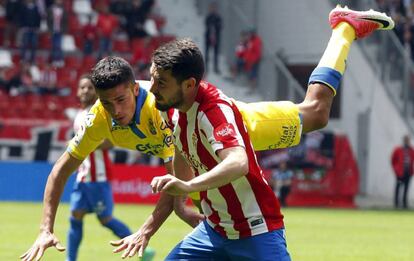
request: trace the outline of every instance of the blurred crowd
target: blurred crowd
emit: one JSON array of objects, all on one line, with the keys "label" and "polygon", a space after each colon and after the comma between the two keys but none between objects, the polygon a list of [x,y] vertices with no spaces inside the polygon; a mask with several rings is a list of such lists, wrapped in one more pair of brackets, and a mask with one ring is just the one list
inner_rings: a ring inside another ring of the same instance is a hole
[{"label": "blurred crowd", "polygon": [[385,12],[391,16],[395,22],[395,26],[394,30],[398,38],[403,45],[410,47],[412,60],[414,60],[414,39],[413,35],[414,31],[414,1],[410,0],[376,0],[380,11]]},{"label": "blurred crowd", "polygon": [[155,0],[50,0],[0,0],[0,91],[13,96],[31,93],[38,95],[45,94],[69,95],[76,87],[77,77],[90,70],[97,60],[103,57],[114,53],[127,59],[134,67],[139,79],[147,79],[151,53],[162,41],[162,29],[166,20],[161,16]]}]

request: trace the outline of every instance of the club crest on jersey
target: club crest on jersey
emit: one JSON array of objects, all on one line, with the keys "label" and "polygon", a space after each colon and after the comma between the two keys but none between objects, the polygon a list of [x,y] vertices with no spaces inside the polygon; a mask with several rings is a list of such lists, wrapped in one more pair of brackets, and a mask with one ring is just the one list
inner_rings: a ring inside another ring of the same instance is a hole
[{"label": "club crest on jersey", "polygon": [[149,118],[148,124],[150,131],[150,132],[152,135],[156,135],[157,133],[155,126],[154,127],[154,123],[151,118],[150,120]]},{"label": "club crest on jersey", "polygon": [[216,140],[222,142],[228,140],[232,140],[236,133],[233,125],[229,123],[224,123],[215,128],[214,131],[214,136]]}]

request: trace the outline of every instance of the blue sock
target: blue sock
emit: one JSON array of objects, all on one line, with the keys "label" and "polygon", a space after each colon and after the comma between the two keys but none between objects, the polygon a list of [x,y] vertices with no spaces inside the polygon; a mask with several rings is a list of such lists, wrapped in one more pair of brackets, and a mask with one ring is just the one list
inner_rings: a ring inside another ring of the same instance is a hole
[{"label": "blue sock", "polygon": [[83,231],[83,222],[72,217],[70,217],[70,228],[68,234],[68,242],[67,257],[67,261],[75,261],[77,258],[78,249],[82,239]]},{"label": "blue sock", "polygon": [[123,238],[132,234],[128,227],[123,223],[117,219],[113,217],[110,221],[103,225],[106,227],[110,229],[114,234],[120,238]]}]

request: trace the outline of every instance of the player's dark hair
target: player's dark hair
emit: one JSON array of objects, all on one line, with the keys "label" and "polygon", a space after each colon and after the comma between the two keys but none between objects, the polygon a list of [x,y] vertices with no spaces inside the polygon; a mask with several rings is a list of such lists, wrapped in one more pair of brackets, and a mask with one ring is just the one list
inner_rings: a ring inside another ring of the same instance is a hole
[{"label": "player's dark hair", "polygon": [[204,74],[204,63],[202,54],[200,50],[192,40],[188,38],[184,38],[182,39],[178,39],[167,43],[161,46],[154,51],[152,58],[152,62],[157,69],[167,70],[171,70],[172,75],[177,81],[179,83],[193,76],[196,80],[196,84],[198,85],[202,78]]},{"label": "player's dark hair", "polygon": [[135,79],[133,71],[130,65],[127,61],[122,58],[114,56],[109,56],[102,59],[96,64],[91,73],[91,80],[93,84],[97,89],[101,90],[105,90],[113,88],[120,84],[129,83],[135,84]]}]

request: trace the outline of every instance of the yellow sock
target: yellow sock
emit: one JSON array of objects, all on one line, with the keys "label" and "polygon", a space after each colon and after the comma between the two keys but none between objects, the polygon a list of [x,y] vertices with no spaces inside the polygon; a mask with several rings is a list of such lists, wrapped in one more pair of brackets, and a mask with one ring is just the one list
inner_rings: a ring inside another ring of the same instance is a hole
[{"label": "yellow sock", "polygon": [[326,49],[317,67],[326,67],[331,68],[343,74],[345,70],[346,62],[351,44],[355,38],[355,31],[352,26],[345,22],[341,22],[333,29],[331,37],[329,41]]},{"label": "yellow sock", "polygon": [[352,43],[355,38],[355,31],[352,26],[345,22],[341,22],[334,28],[332,34],[325,51],[318,65],[312,73],[309,79],[309,84],[316,83],[321,83],[331,88],[335,96],[340,83],[340,81],[345,70],[346,64],[346,60],[348,56],[349,50]]}]

